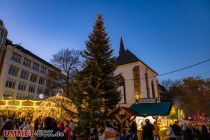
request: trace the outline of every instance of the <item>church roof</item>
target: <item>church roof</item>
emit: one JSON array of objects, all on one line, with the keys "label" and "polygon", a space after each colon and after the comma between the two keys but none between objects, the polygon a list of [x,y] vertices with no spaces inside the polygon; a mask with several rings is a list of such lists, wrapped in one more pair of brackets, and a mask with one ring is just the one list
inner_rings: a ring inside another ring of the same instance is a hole
[{"label": "church roof", "polygon": [[129,50],[127,48],[125,51],[124,46],[122,41],[122,37],[120,43],[120,48],[119,55],[116,59],[118,66],[121,65],[132,63],[136,62],[140,62],[142,63],[152,71],[156,74],[158,75],[158,73],[156,72],[141,60],[137,57]]},{"label": "church roof", "polygon": [[131,52],[127,49],[117,57],[117,61],[118,65],[120,65],[136,62],[140,60]]}]

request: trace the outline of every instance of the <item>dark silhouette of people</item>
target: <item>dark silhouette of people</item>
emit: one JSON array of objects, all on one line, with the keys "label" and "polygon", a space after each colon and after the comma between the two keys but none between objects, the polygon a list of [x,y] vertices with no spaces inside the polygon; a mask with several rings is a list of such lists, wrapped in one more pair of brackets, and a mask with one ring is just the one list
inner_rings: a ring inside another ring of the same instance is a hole
[{"label": "dark silhouette of people", "polygon": [[[2,128],[2,132],[5,130],[13,130],[14,126],[13,127],[13,123],[10,118],[9,119],[8,118]],[[7,137],[5,135],[4,140],[7,140]]]},{"label": "dark silhouette of people", "polygon": [[154,128],[154,127],[147,118],[145,121],[147,123],[143,126],[142,139],[143,140],[154,140],[153,132]]}]

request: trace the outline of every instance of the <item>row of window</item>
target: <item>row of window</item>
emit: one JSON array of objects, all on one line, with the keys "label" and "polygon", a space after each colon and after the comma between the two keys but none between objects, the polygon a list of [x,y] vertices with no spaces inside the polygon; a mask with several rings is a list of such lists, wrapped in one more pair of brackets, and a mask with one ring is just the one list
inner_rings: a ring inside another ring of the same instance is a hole
[{"label": "row of window", "polygon": [[[47,68],[46,68],[42,66],[40,68],[40,65],[34,62],[33,61],[32,69],[39,72],[39,67],[40,69],[40,73],[45,74],[51,73],[50,72],[50,70],[47,71]],[[16,53],[14,51],[11,59],[16,62],[19,63],[21,63],[21,55],[20,55]],[[31,68],[32,61],[24,57],[23,63],[22,64],[27,67]]]},{"label": "row of window", "polygon": [[[6,87],[14,89],[15,87],[16,81],[13,79],[8,79],[5,84],[5,88]],[[27,83],[25,82],[20,81],[18,85],[18,90],[22,91],[26,91]],[[28,88],[28,92],[35,93],[36,87],[35,85],[31,84],[30,84]],[[38,94],[44,93],[44,88],[40,87],[38,87],[37,91],[37,95]]]},{"label": "row of window", "polygon": [[[8,72],[9,75],[16,76],[18,75],[19,68],[16,67],[12,65],[11,64]],[[27,80],[28,80],[29,76],[29,72],[25,70],[22,69],[20,76],[20,78]],[[36,83],[38,78],[38,75],[32,73],[30,79],[30,81]],[[40,76],[39,79],[38,83],[42,85],[44,85],[45,81],[45,78],[44,78]]]}]

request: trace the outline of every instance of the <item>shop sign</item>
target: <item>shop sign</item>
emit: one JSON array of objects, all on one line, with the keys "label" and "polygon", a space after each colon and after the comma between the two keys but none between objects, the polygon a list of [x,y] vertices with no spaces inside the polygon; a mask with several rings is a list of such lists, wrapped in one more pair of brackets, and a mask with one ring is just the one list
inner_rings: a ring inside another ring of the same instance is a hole
[{"label": "shop sign", "polygon": [[138,103],[156,103],[158,101],[156,99],[150,98],[140,98],[138,101]]}]

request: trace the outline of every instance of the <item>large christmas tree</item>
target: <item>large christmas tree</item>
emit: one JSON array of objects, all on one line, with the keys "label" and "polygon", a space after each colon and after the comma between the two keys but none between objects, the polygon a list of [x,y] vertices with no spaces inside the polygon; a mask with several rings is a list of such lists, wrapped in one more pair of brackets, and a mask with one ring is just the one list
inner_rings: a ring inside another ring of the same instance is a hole
[{"label": "large christmas tree", "polygon": [[97,121],[105,120],[106,114],[110,111],[115,108],[120,99],[120,94],[117,90],[118,84],[118,80],[117,76],[114,76],[114,72],[116,68],[116,58],[112,56],[113,50],[110,46],[109,38],[105,30],[104,23],[101,15],[97,15],[96,23],[95,23],[92,34],[91,32],[88,40],[86,43],[86,48],[82,53],[84,60],[83,71],[79,72],[76,78],[76,82],[72,86],[72,97],[78,107],[79,117],[79,125],[87,129],[91,127],[95,127]]}]

